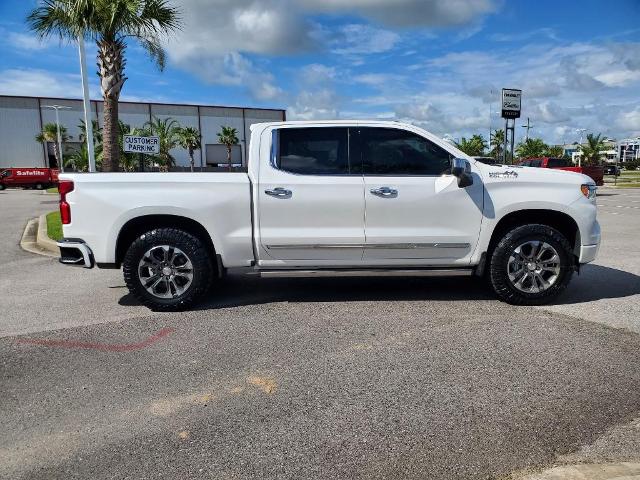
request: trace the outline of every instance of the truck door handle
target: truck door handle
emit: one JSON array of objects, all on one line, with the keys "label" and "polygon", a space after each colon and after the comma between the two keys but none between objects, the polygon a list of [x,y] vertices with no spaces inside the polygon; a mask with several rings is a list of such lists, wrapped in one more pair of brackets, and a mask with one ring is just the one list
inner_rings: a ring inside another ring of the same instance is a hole
[{"label": "truck door handle", "polygon": [[378,196],[382,197],[389,198],[397,197],[398,193],[398,191],[399,190],[388,187],[384,186],[386,187],[382,187],[375,189],[371,189],[370,192],[371,193]]},{"label": "truck door handle", "polygon": [[264,191],[268,195],[279,198],[290,198],[292,195],[292,191],[279,187],[278,187],[271,190],[268,189]]}]

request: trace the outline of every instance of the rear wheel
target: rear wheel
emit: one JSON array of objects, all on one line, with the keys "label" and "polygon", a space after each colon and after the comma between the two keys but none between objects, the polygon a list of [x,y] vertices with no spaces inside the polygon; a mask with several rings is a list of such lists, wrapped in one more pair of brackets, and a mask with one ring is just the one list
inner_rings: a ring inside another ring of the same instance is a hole
[{"label": "rear wheel", "polygon": [[571,246],[565,237],[552,227],[537,224],[516,227],[502,238],[494,250],[490,261],[489,276],[491,284],[496,294],[506,302],[519,305],[540,305],[550,302],[566,288],[574,271],[574,263]]},{"label": "rear wheel", "polygon": [[210,287],[213,277],[213,266],[211,253],[203,242],[195,236],[182,230],[170,228],[159,228],[140,235],[130,246],[123,261],[124,279],[129,290],[137,299],[150,308],[157,311],[173,311],[186,309],[199,299]]},{"label": "rear wheel", "polygon": [[35,186],[35,189],[40,190],[42,190],[44,188],[43,184],[39,183],[38,182]]}]

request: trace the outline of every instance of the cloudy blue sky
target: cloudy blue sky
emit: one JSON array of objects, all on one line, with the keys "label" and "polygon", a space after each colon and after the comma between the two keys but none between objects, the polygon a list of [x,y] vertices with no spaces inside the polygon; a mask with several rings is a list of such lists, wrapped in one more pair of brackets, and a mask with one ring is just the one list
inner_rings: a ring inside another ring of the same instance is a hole
[{"label": "cloudy blue sky", "polygon": [[[441,135],[459,136],[487,132],[503,123],[495,114],[500,87],[523,89],[523,116],[532,118],[533,134],[553,143],[577,141],[577,127],[619,138],[640,135],[640,0],[595,1],[587,0],[174,0],[174,4],[181,10],[185,28],[166,44],[169,61],[166,71],[159,73],[136,43],[128,47],[127,79],[122,99],[286,108],[289,119],[352,118],[382,118],[409,121]],[[51,40],[42,43],[26,30],[24,18],[37,2],[29,0],[1,0],[0,13],[0,94],[80,97],[80,80],[76,48]],[[92,98],[101,98],[97,77],[91,76]],[[89,47],[89,55],[95,55],[95,47]],[[519,127],[517,137],[525,134]]]}]

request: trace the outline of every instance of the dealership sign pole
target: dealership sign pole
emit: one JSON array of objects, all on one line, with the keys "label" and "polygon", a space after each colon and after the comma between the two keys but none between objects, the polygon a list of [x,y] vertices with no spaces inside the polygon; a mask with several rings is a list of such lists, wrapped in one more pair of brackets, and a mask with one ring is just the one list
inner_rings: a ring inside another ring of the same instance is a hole
[{"label": "dealership sign pole", "polygon": [[[512,162],[513,160],[515,129],[515,120],[520,117],[521,111],[521,103],[522,91],[518,89],[510,89],[502,88],[502,116],[505,120],[504,145],[503,152],[504,163],[507,164],[507,144],[508,132],[511,131],[511,143],[510,148]],[[512,120],[511,126],[509,126],[509,120]]]},{"label": "dealership sign pole", "polygon": [[93,128],[90,110],[90,100],[87,75],[84,41],[83,37],[79,35],[78,40],[79,48],[80,66],[82,82],[84,113],[86,139],[88,156],[88,172],[96,172],[94,145]]}]

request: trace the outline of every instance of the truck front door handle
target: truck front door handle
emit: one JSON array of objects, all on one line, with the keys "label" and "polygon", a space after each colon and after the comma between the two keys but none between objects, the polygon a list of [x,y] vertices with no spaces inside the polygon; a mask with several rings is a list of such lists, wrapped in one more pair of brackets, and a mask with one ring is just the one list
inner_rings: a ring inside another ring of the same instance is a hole
[{"label": "truck front door handle", "polygon": [[290,198],[292,195],[292,191],[279,187],[278,187],[271,190],[268,189],[264,191],[268,195],[279,198]]},{"label": "truck front door handle", "polygon": [[388,198],[397,197],[398,193],[398,190],[388,187],[384,186],[386,187],[382,187],[375,189],[371,189],[370,192],[371,193],[378,196]]}]

